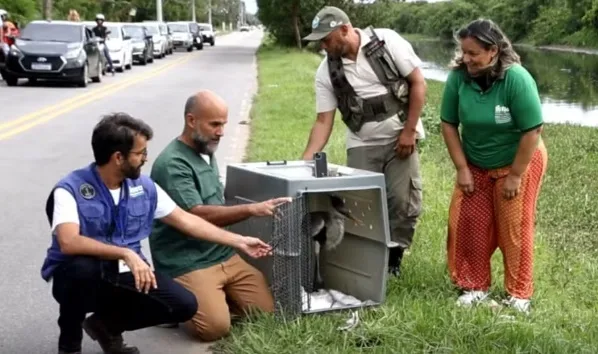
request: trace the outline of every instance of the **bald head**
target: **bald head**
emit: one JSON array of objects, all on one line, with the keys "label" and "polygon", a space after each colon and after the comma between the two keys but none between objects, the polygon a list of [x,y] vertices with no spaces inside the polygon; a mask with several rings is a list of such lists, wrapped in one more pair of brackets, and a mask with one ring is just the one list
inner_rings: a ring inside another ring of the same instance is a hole
[{"label": "bald head", "polygon": [[227,122],[228,114],[228,107],[225,101],[219,96],[213,92],[208,90],[202,90],[187,99],[185,106],[185,128],[183,134],[188,142],[192,142],[198,152],[206,154],[212,154],[216,149],[220,140],[223,135],[224,126]]},{"label": "bald head", "polygon": [[228,110],[227,105],[223,98],[209,90],[202,90],[197,93],[189,97],[186,102],[184,114],[186,116],[191,113],[201,120],[202,117],[219,116],[224,116],[228,114]]}]

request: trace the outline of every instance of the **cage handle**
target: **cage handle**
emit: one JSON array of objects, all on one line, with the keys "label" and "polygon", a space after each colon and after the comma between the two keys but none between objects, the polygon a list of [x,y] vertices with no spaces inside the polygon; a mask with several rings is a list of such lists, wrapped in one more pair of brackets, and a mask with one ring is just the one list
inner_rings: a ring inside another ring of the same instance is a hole
[{"label": "cage handle", "polygon": [[268,166],[273,165],[286,165],[287,163],[286,159],[281,161],[268,161],[266,162]]}]

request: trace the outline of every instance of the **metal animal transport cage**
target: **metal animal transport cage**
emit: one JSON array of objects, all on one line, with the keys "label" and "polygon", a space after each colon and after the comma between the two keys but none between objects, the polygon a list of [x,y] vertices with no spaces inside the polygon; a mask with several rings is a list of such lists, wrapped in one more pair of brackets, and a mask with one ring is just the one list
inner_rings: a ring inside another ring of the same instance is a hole
[{"label": "metal animal transport cage", "polygon": [[[229,205],[258,202],[278,197],[292,197],[292,202],[281,205],[274,216],[251,218],[231,226],[229,230],[245,235],[257,237],[273,246],[273,256],[256,260],[244,257],[264,274],[272,291],[277,312],[294,315],[379,305],[385,301],[387,275],[388,249],[392,245],[390,241],[384,174],[313,161],[281,161],[228,164],[225,191],[225,199]],[[311,213],[331,211],[331,196],[338,198],[358,221],[345,220],[342,241],[332,250],[322,250],[320,256],[320,268],[325,289],[314,293],[316,257],[314,250],[317,246],[311,236],[313,229]]]}]

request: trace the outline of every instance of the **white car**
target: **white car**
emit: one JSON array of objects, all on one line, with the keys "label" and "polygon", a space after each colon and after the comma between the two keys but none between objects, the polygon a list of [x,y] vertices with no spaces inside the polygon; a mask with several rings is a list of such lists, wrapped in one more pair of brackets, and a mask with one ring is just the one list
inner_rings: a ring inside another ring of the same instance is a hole
[{"label": "white car", "polygon": [[160,35],[166,39],[166,50],[165,50],[167,55],[173,54],[174,50],[173,41],[171,32],[170,32],[166,22],[154,21],[143,21],[144,24],[148,23],[152,23],[157,24],[160,30]]},{"label": "white car", "polygon": [[148,31],[153,38],[154,50],[154,57],[159,58],[164,58],[169,49],[167,34],[167,28],[165,24],[158,22],[142,22],[141,24],[146,27]]},{"label": "white car", "polygon": [[215,45],[215,37],[212,25],[211,25],[207,23],[198,23],[199,26],[202,34],[204,44],[205,43],[210,43],[211,47]]},{"label": "white car", "polygon": [[184,48],[189,52],[193,51],[194,47],[194,39],[190,24],[189,22],[181,21],[176,22],[168,22],[167,25],[170,30],[172,34],[174,47],[175,49],[180,48]]},{"label": "white car", "polygon": [[[122,73],[125,69],[130,70],[133,64],[133,48],[131,38],[125,34],[123,27],[124,23],[106,22],[103,24],[110,33],[108,34],[105,45],[108,47],[109,53],[115,70]],[[96,22],[86,21],[85,26],[91,29],[96,26]]]}]

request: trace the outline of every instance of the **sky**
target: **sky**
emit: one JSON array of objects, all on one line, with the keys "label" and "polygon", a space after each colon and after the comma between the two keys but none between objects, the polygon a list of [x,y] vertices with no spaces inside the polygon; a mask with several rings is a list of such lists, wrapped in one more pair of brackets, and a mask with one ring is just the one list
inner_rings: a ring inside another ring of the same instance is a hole
[{"label": "sky", "polygon": [[246,12],[249,13],[255,14],[257,11],[257,7],[256,0],[243,0],[241,1],[245,2]]}]

